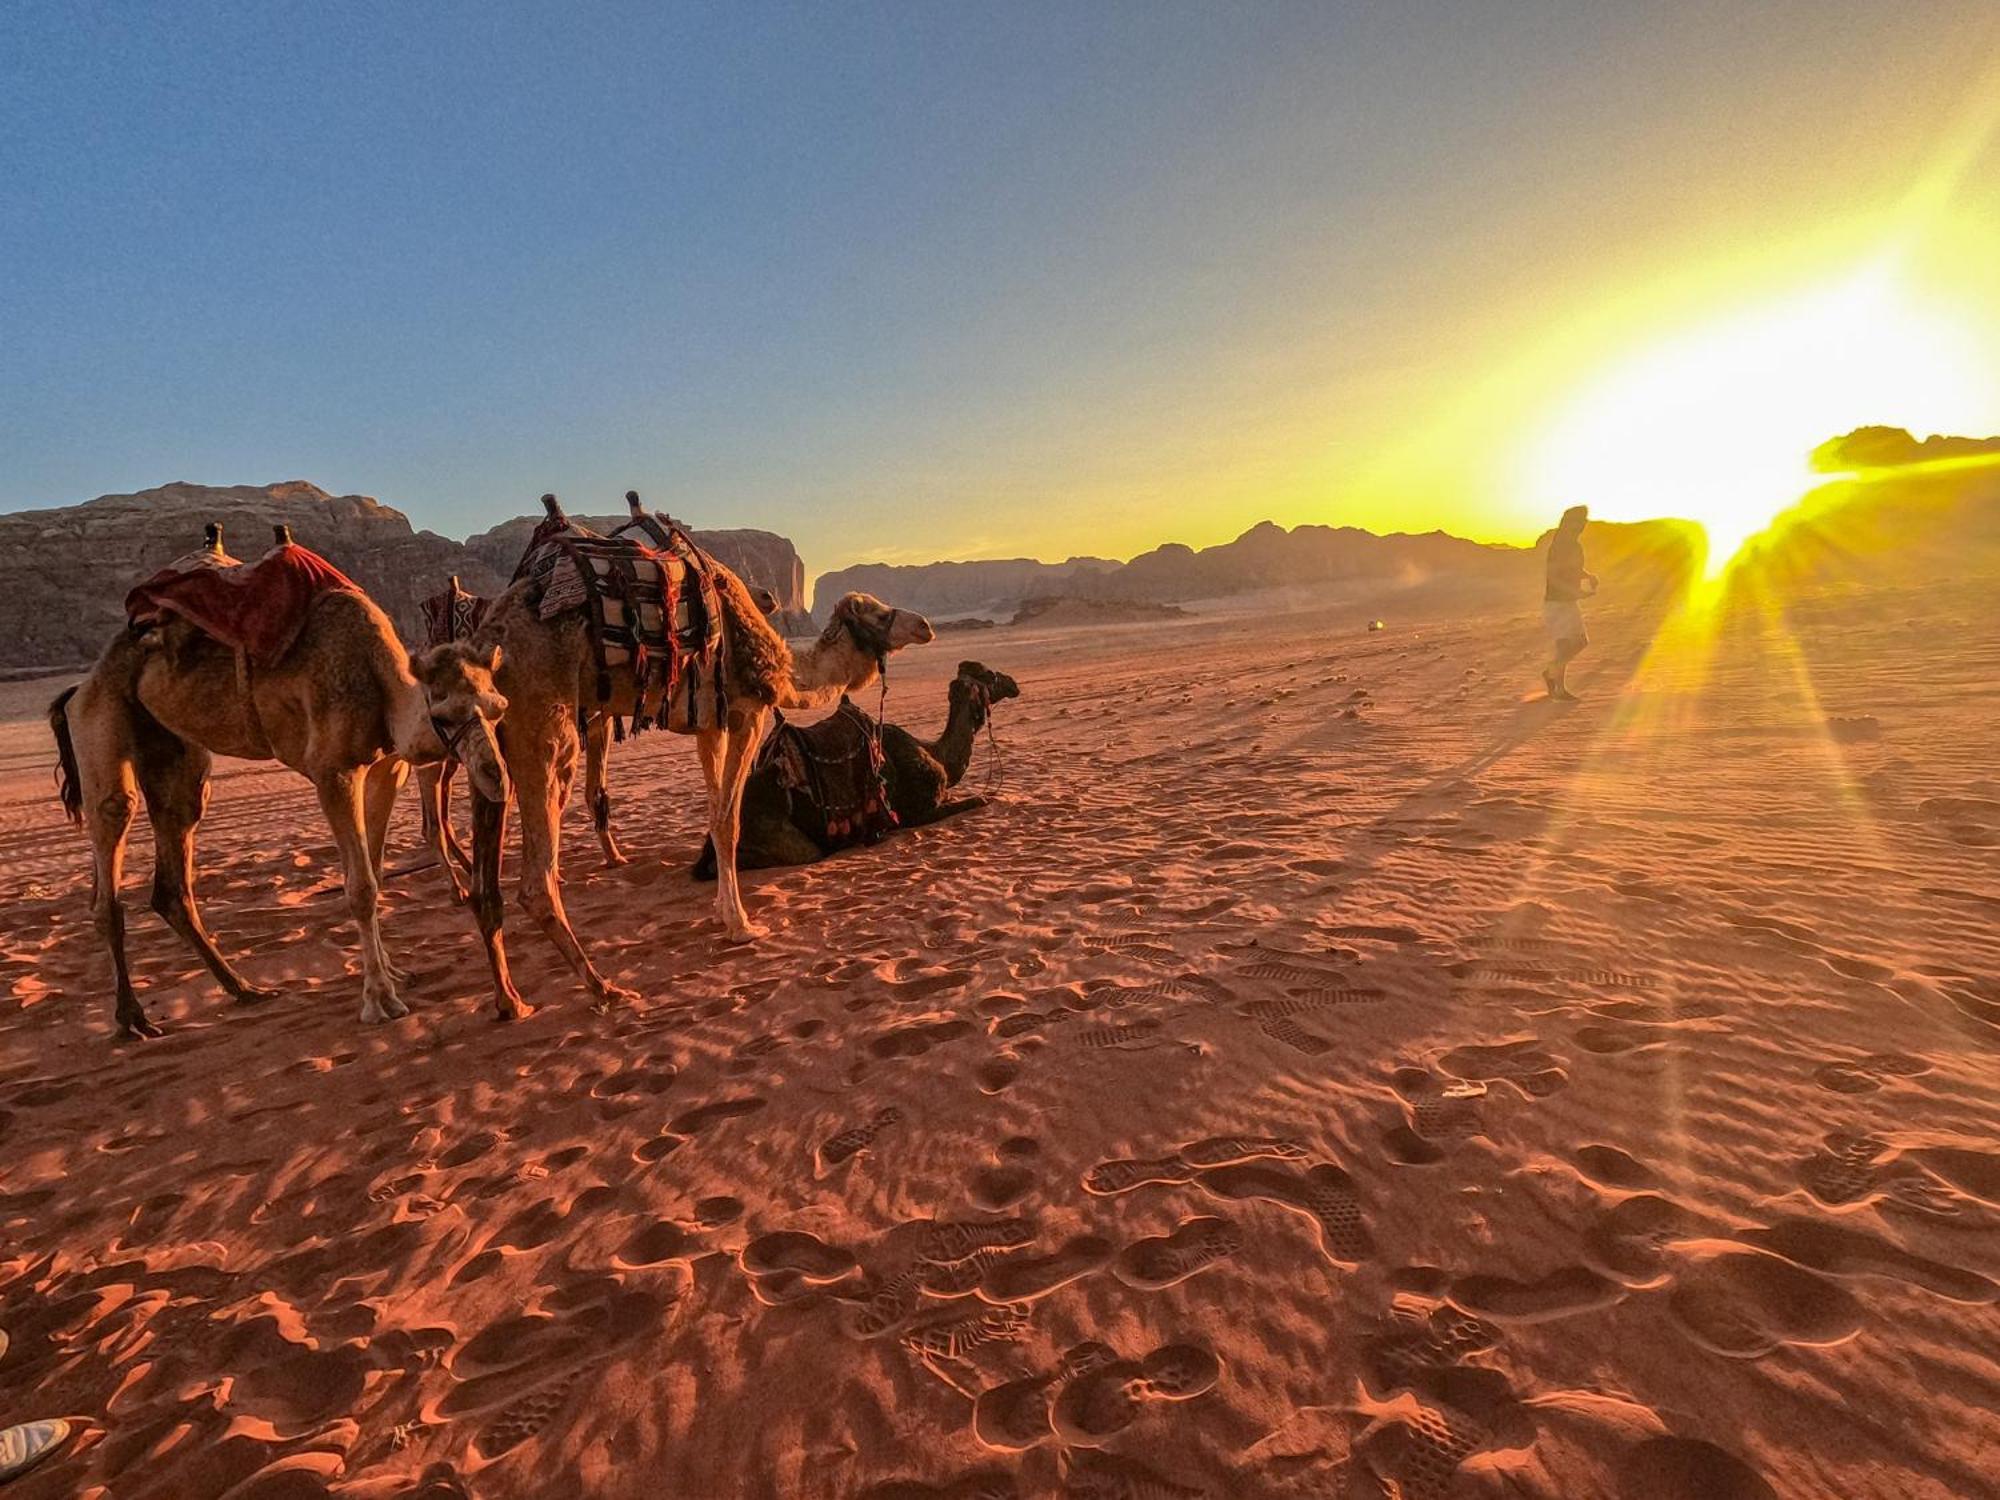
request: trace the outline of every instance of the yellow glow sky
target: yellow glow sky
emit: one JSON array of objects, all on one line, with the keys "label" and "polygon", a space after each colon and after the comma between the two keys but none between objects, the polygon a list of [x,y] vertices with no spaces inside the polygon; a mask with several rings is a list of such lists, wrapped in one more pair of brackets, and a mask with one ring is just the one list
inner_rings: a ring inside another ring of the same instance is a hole
[{"label": "yellow glow sky", "polygon": [[1298,345],[1219,351],[1236,389],[1213,405],[1214,421],[1173,423],[1146,479],[1103,478],[1088,525],[1049,527],[1040,555],[1089,550],[1120,556],[1166,539],[1221,542],[1258,519],[1362,525],[1378,531],[1440,528],[1482,539],[1529,542],[1572,502],[1610,521],[1674,515],[1704,523],[1718,562],[1811,483],[1805,457],[1822,440],[1870,422],[1981,437],[2000,430],[2000,72],[1948,67],[1923,83],[1898,70],[1856,87],[1848,130],[1825,140],[1744,115],[1738,136],[1628,143],[1683,188],[1680,198],[1638,203],[1613,195],[1583,209],[1559,260],[1481,260],[1484,239],[1548,250],[1550,217],[1576,205],[1574,186],[1496,206],[1479,239],[1440,250],[1434,305],[1419,312],[1392,289],[1390,306],[1413,321],[1406,342],[1384,349],[1382,329],[1316,382],[1298,374],[1313,358]]}]

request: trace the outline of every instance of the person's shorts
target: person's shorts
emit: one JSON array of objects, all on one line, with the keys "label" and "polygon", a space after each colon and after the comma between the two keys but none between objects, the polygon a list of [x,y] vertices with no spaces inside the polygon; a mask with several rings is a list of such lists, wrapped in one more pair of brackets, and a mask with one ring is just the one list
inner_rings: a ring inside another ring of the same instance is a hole
[{"label": "person's shorts", "polygon": [[1569,642],[1587,642],[1588,638],[1579,603],[1572,601],[1549,601],[1544,603],[1543,614],[1545,626],[1552,640],[1558,643]]}]

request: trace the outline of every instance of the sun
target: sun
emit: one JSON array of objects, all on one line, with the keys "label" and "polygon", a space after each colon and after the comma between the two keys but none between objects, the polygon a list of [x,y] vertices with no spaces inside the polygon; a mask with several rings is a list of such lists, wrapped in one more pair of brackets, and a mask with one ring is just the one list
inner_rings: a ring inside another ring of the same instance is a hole
[{"label": "sun", "polygon": [[1816,482],[1806,463],[1809,451],[1828,438],[1867,424],[1901,425],[1922,433],[1974,431],[2000,408],[2000,374],[1967,320],[1920,300],[1887,259],[1676,333],[1594,372],[1562,402],[1524,451],[1522,496],[1541,513],[1584,502],[1597,520],[1679,517],[1699,522],[1707,532],[1712,573]]}]

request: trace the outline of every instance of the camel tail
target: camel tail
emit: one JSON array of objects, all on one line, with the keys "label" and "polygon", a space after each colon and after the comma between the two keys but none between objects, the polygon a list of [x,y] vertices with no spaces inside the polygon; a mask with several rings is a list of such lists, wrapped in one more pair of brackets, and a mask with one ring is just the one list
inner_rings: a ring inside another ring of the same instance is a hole
[{"label": "camel tail", "polygon": [[56,775],[58,796],[67,818],[72,824],[81,825],[83,821],[83,795],[80,772],[67,715],[68,704],[79,687],[73,685],[57,695],[49,707],[48,718],[58,752]]}]

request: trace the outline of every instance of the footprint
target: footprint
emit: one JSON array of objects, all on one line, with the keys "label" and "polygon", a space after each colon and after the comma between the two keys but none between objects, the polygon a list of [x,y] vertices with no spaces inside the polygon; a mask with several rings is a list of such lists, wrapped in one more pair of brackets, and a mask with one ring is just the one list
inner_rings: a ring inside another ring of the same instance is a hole
[{"label": "footprint", "polygon": [[1092,1341],[1072,1346],[1050,1372],[1013,1380],[982,1390],[974,1400],[973,1424],[975,1436],[988,1447],[1011,1452],[1025,1451],[1055,1436],[1050,1414],[1051,1393],[1075,1380],[1115,1363],[1118,1355],[1108,1346]]},{"label": "footprint", "polygon": [[1823,1138],[1823,1148],[1800,1164],[1799,1177],[1802,1184],[1816,1200],[1829,1206],[1840,1206],[1854,1202],[1867,1195],[1877,1179],[1875,1165],[1890,1149],[1887,1142],[1874,1137],[1836,1130]]},{"label": "footprint", "polygon": [[990,1344],[1015,1341],[1027,1329],[1029,1311],[1024,1305],[984,1306],[972,1313],[947,1314],[924,1321],[903,1333],[899,1341],[913,1353],[926,1358],[959,1359]]},{"label": "footprint", "polygon": [[1530,1099],[1545,1097],[1561,1089],[1568,1079],[1559,1059],[1542,1049],[1537,1038],[1529,1038],[1505,1044],[1461,1046],[1445,1053],[1439,1061],[1445,1071],[1461,1079],[1489,1082],[1506,1082]]},{"label": "footprint", "polygon": [[622,1268],[645,1268],[655,1266],[682,1256],[688,1248],[687,1234],[680,1226],[669,1220],[660,1220],[647,1225],[638,1230],[615,1255],[613,1263]]},{"label": "footprint", "polygon": [[1629,1191],[1640,1191],[1657,1186],[1659,1179],[1651,1169],[1620,1149],[1606,1145],[1586,1145],[1576,1150],[1572,1158],[1580,1172],[1588,1179],[1603,1186]]},{"label": "footprint", "polygon": [[1852,1060],[1827,1063],[1815,1070],[1814,1078],[1820,1087],[1836,1093],[1855,1094],[1877,1091],[1892,1079],[1915,1077],[1931,1071],[1927,1060],[1902,1054],[1875,1054]]},{"label": "footprint", "polygon": [[721,1120],[741,1117],[764,1109],[768,1101],[761,1097],[749,1096],[712,1102],[687,1111],[671,1120],[668,1126],[668,1133],[683,1136],[694,1136],[707,1126]]},{"label": "footprint", "polygon": [[1310,1154],[1305,1144],[1287,1138],[1244,1136],[1208,1137],[1182,1146],[1177,1154],[1180,1159],[1198,1168],[1206,1169],[1260,1159],[1303,1160]]},{"label": "footprint", "polygon": [[1180,1156],[1148,1160],[1118,1159],[1098,1163],[1083,1176],[1082,1185],[1091,1194],[1102,1196],[1121,1194],[1151,1184],[1178,1184],[1192,1181],[1198,1170]]},{"label": "footprint", "polygon": [[1446,1147],[1483,1132],[1477,1100],[1486,1093],[1483,1083],[1449,1082],[1421,1068],[1401,1068],[1392,1075],[1391,1084],[1404,1103],[1406,1120],[1385,1133],[1385,1143],[1394,1159],[1405,1164],[1426,1165],[1443,1160]]},{"label": "footprint", "polygon": [[1221,1364],[1210,1350],[1193,1345],[1168,1345],[1156,1350],[1141,1361],[1120,1361],[1092,1371],[1066,1384],[1050,1407],[1050,1422],[1059,1439],[1072,1447],[1093,1448],[1102,1446],[1137,1420],[1146,1402],[1156,1400],[1175,1402],[1192,1399],[1211,1390],[1220,1378]]},{"label": "footprint", "polygon": [[811,1284],[833,1284],[859,1271],[858,1262],[846,1251],[827,1244],[812,1234],[793,1231],[775,1231],[753,1238],[739,1253],[740,1264],[752,1277],[768,1277],[790,1272]]},{"label": "footprint", "polygon": [[1455,1280],[1450,1290],[1451,1301],[1469,1313],[1497,1321],[1539,1322],[1608,1306],[1622,1299],[1626,1289],[1583,1266],[1562,1267],[1528,1283],[1501,1276],[1474,1275]]},{"label": "footprint", "polygon": [[1144,1290],[1160,1290],[1184,1281],[1235,1253],[1244,1244],[1241,1229],[1231,1220],[1215,1217],[1195,1217],[1184,1220],[1170,1234],[1138,1240],[1120,1253],[1113,1268],[1114,1274],[1123,1283]]},{"label": "footprint", "polygon": [[983,1167],[974,1173],[970,1183],[968,1195],[976,1207],[988,1212],[1002,1212],[1020,1202],[1034,1187],[1036,1175],[1031,1168],[1014,1163],[1002,1163]]},{"label": "footprint", "polygon": [[1353,1267],[1372,1253],[1372,1240],[1365,1227],[1351,1177],[1335,1164],[1323,1163],[1302,1172],[1253,1162],[1205,1170],[1199,1177],[1200,1185],[1214,1196],[1235,1199],[1254,1198],[1272,1201],[1314,1220],[1319,1230],[1321,1250],[1334,1262]]},{"label": "footprint", "polygon": [[1785,1218],[1763,1229],[1744,1230],[1737,1238],[1801,1266],[1839,1276],[1879,1276],[1914,1285],[1953,1302],[1980,1306],[2000,1300],[2000,1286],[1982,1275],[1917,1256],[1872,1233],[1817,1219]]},{"label": "footprint", "polygon": [[1399,1297],[1392,1311],[1393,1325],[1364,1345],[1364,1386],[1377,1400],[1385,1400],[1397,1390],[1422,1384],[1433,1384],[1436,1373],[1458,1367],[1469,1356],[1495,1348],[1502,1341],[1498,1327],[1448,1305],[1421,1299]]},{"label": "footprint", "polygon": [[815,1151],[816,1176],[823,1177],[836,1167],[848,1161],[869,1147],[882,1132],[902,1119],[901,1112],[891,1105],[878,1111],[868,1123],[850,1127],[822,1142]]},{"label": "footprint", "polygon": [[1714,1353],[1737,1358],[1757,1358],[1785,1344],[1826,1345],[1841,1343],[1858,1332],[1864,1318],[1861,1303],[1836,1283],[1778,1257],[1754,1251],[1729,1251],[1709,1258],[1682,1272],[1668,1298],[1669,1313],[1693,1341]]},{"label": "footprint", "polygon": [[581,1378],[583,1371],[578,1369],[559,1376],[542,1387],[521,1397],[505,1408],[481,1428],[473,1443],[474,1452],[485,1461],[496,1459],[535,1437],[547,1427]]},{"label": "footprint", "polygon": [[1001,1305],[1032,1302],[1103,1268],[1112,1259],[1115,1249],[1111,1241],[1101,1236],[1085,1235],[1072,1238],[1051,1255],[1015,1254],[999,1260],[980,1281],[978,1295],[985,1301]]},{"label": "footprint", "polygon": [[936,1221],[926,1227],[917,1252],[919,1259],[936,1264],[947,1264],[966,1259],[981,1250],[1018,1248],[1032,1242],[1034,1228],[1022,1218],[984,1221]]},{"label": "footprint", "polygon": [[1622,1201],[1602,1215],[1584,1236],[1584,1256],[1592,1268],[1629,1287],[1640,1288],[1659,1285],[1672,1271],[1665,1249],[1674,1243],[1702,1236],[1706,1227],[1683,1207],[1659,1195],[1643,1194]]}]

